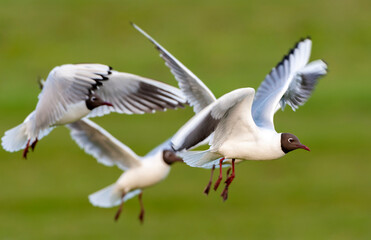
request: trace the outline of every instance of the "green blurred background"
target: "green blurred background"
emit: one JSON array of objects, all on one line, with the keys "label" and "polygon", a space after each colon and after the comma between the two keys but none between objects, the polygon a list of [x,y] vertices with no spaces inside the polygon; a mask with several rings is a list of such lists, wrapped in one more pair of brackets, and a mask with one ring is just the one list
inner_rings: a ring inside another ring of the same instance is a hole
[{"label": "green blurred background", "polygon": [[[276,130],[295,133],[312,151],[295,151],[276,161],[248,162],[238,165],[228,201],[223,203],[219,192],[204,196],[202,191],[209,178],[209,171],[192,168],[179,164],[175,165],[166,180],[144,192],[144,203],[147,211],[143,227],[138,221],[139,207],[137,199],[128,201],[120,220],[116,223],[112,220],[117,209],[102,209],[91,206],[86,198],[89,194],[115,181],[121,173],[119,169],[105,167],[77,147],[64,127],[57,128],[39,143],[35,152],[29,154],[29,160],[22,160],[21,152],[9,153],[0,149],[0,239],[260,239],[371,239],[371,180],[370,127],[371,3],[367,0],[259,1],[232,0],[226,1],[207,0],[177,1],[128,1],[124,0],[90,1],[2,0],[0,4],[0,60],[1,72],[0,89],[1,133],[17,125],[35,108],[38,92],[37,78],[45,78],[53,67],[66,63],[95,62],[108,64],[119,70],[153,78],[173,85],[177,84],[150,43],[128,24],[132,21],[148,32],[198,76],[218,97],[234,89],[247,86],[257,88],[268,72],[301,37],[311,36],[313,40],[312,60],[322,58],[329,63],[329,75],[321,80],[311,99],[295,113],[289,108],[275,115]],[[113,114],[94,120],[142,156],[173,134],[194,112],[188,109],[148,115],[132,116]]]}]

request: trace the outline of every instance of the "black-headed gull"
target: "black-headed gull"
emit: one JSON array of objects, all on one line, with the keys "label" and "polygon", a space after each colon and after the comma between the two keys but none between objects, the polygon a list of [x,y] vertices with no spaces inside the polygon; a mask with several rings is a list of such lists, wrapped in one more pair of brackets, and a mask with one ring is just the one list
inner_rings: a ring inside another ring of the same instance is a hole
[{"label": "black-headed gull", "polygon": [[[219,163],[220,169],[224,161],[232,161],[232,174],[225,180],[226,185],[222,195],[225,201],[228,196],[228,188],[235,176],[235,160],[270,160],[279,158],[291,151],[299,148],[309,150],[309,148],[302,144],[295,135],[288,133],[277,133],[274,127],[273,118],[276,111],[280,108],[284,108],[287,103],[294,111],[306,102],[310,96],[319,78],[327,73],[327,64],[321,60],[314,61],[308,64],[312,42],[307,38],[299,42],[266,77],[256,93],[253,88],[246,88],[238,89],[226,94],[205,108],[188,121],[172,138],[172,146],[174,151],[180,151],[189,150],[207,138],[211,136],[210,147],[207,151],[187,151],[178,153],[188,165],[195,167],[214,168],[215,164]],[[171,67],[173,61],[169,60],[167,64],[175,75],[182,75],[177,70]],[[216,189],[222,178],[221,171],[214,188]]]},{"label": "black-headed gull", "polygon": [[113,112],[129,114],[139,114],[180,107],[186,102],[180,90],[169,85],[153,80],[127,73],[119,72],[113,70],[108,66],[100,64],[66,64],[54,68],[49,74],[44,84],[43,90],[39,95],[39,100],[35,110],[27,116],[23,123],[12,129],[8,130],[2,138],[2,145],[5,150],[12,152],[24,149],[23,156],[26,158],[29,147],[34,148],[38,140],[48,134],[56,126],[73,122],[86,116],[91,117],[100,116]]},{"label": "black-headed gull", "polygon": [[142,190],[155,184],[166,178],[170,170],[170,165],[175,162],[182,161],[171,149],[170,140],[168,140],[154,149],[145,156],[141,157],[136,154],[131,149],[115,138],[101,127],[86,118],[66,125],[70,130],[71,137],[75,140],[77,144],[89,154],[96,158],[101,163],[107,166],[117,165],[124,172],[115,183],[89,196],[90,202],[95,206],[108,208],[120,205],[120,206],[115,218],[117,220],[121,212],[123,204],[125,201],[139,194],[139,200],[141,208],[139,219],[143,222],[144,214],[144,209],[142,201]]}]

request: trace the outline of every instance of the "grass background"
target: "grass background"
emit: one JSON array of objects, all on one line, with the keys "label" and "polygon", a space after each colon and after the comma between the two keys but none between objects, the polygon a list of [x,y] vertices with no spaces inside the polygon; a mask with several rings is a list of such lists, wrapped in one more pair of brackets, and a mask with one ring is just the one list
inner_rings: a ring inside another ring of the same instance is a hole
[{"label": "grass background", "polygon": [[[371,31],[370,2],[365,0],[261,1],[230,0],[152,1],[129,1],[125,0],[91,1],[2,0],[0,4],[0,92],[1,132],[18,125],[34,109],[39,91],[36,82],[39,77],[45,77],[54,66],[67,63],[96,62],[108,64],[119,70],[154,78],[176,86],[175,81],[149,42],[128,24],[132,20],[148,32],[205,82],[217,97],[234,89],[248,86],[257,88],[268,72],[300,38],[309,35],[313,38],[312,60],[322,58],[328,62],[330,72],[319,84],[311,99],[295,113],[288,109],[275,115],[276,131],[292,132],[311,148],[312,152],[296,151],[277,161],[248,162],[238,165],[236,179],[230,189],[230,198],[223,204],[218,192],[206,197],[201,193],[209,178],[209,171],[191,168],[180,164],[175,165],[166,181],[145,191],[144,202],[147,211],[143,227],[138,222],[139,205],[136,199],[127,202],[120,220],[116,224],[113,220],[116,209],[102,209],[91,206],[86,198],[89,194],[115,181],[120,174],[120,170],[99,165],[91,156],[87,155],[71,140],[67,128],[59,127],[39,143],[35,152],[30,154],[28,160],[21,159],[21,152],[9,153],[0,149],[0,239],[242,239],[371,239],[371,179],[370,128],[371,110],[370,81]],[[114,115],[93,119],[138,153],[142,155],[173,134],[192,114],[192,109],[188,109],[142,116]]]}]

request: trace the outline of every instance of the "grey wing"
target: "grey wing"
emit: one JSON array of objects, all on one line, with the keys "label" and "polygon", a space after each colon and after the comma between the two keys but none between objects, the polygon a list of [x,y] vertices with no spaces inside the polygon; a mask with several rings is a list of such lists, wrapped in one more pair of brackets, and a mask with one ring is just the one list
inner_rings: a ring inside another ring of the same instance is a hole
[{"label": "grey wing", "polygon": [[[176,151],[187,150],[193,147],[204,140],[213,133],[218,126],[222,119],[226,118],[230,110],[236,106],[243,100],[250,95],[251,103],[255,92],[253,88],[241,88],[243,89],[238,89],[226,94],[221,97],[216,101],[205,108],[200,112],[193,117],[177,132],[171,140],[172,148]],[[249,121],[245,124],[252,125],[256,125],[253,123],[252,116],[250,119],[246,116],[243,120]],[[251,115],[251,106],[248,110],[250,111],[247,115]]]},{"label": "grey wing", "polygon": [[294,111],[300,106],[304,105],[311,95],[317,83],[319,78],[323,76],[327,73],[327,65],[324,61],[320,60],[316,60],[308,64],[296,74],[288,89],[283,96],[280,101],[280,106],[283,110],[286,104],[290,106]]},{"label": "grey wing", "polygon": [[210,104],[217,100],[213,94],[201,80],[179,61],[171,54],[144,31],[136,25],[132,23],[133,27],[141,33],[155,45],[156,49],[160,52],[160,56],[165,62],[166,66],[168,66],[178,82],[180,88],[183,92],[190,104],[194,108],[194,112],[197,113]]},{"label": "grey wing", "polygon": [[119,141],[110,134],[105,130],[93,122],[85,118],[70,124],[66,125],[70,130],[71,138],[76,141],[77,144],[89,154],[96,158],[98,162],[103,164],[109,166],[117,165],[120,169],[125,170],[135,167],[140,166],[140,158],[128,147]]},{"label": "grey wing", "polygon": [[292,108],[296,109],[300,105],[304,104],[309,97],[317,81],[318,77],[324,75],[326,72],[326,64],[320,60],[307,65],[310,56],[312,41],[308,38],[297,43],[296,45],[282,60],[266,77],[258,89],[254,101],[252,109],[253,118],[259,127],[274,129],[273,118],[276,111],[281,107],[283,108],[288,103]]},{"label": "grey wing", "polygon": [[75,104],[81,101],[85,101],[89,92],[103,81],[105,81],[110,73],[110,67],[105,65],[97,64],[68,64],[56,67],[50,72],[46,81],[44,82],[42,91],[39,96],[39,101],[35,110],[35,124],[34,129],[37,131],[47,128],[59,120],[66,113],[68,106]]},{"label": "grey wing", "polygon": [[164,111],[167,109],[175,109],[183,106],[186,102],[182,92],[179,89],[164,83],[132,74],[114,71],[110,71],[113,72],[109,75],[108,80],[103,83],[103,86],[99,87],[95,92],[99,96],[105,101],[110,102],[114,107],[102,106],[94,109],[89,113],[88,117],[102,116],[113,111],[115,112],[129,114],[136,114],[151,113],[157,111]]}]

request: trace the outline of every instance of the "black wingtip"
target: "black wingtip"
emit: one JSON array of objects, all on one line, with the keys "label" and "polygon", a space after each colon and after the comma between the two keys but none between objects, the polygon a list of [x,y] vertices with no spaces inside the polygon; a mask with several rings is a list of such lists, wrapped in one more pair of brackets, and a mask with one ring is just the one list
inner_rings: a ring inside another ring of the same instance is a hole
[{"label": "black wingtip", "polygon": [[327,74],[329,71],[328,64],[329,66],[328,62],[324,61],[326,60],[321,59],[321,61],[323,61],[326,65],[326,70]]},{"label": "black wingtip", "polygon": [[290,55],[294,53],[294,51],[298,48],[299,44],[305,41],[306,40],[311,40],[310,36],[306,36],[308,37],[302,38],[304,37],[300,38],[300,40],[295,43],[294,47],[290,48],[287,54],[285,55],[284,56],[280,62],[274,67],[277,68],[282,64],[283,64],[285,60],[288,60]]},{"label": "black wingtip", "polygon": [[40,90],[42,90],[44,86],[44,82],[42,78],[39,76],[37,80],[38,85]]}]

